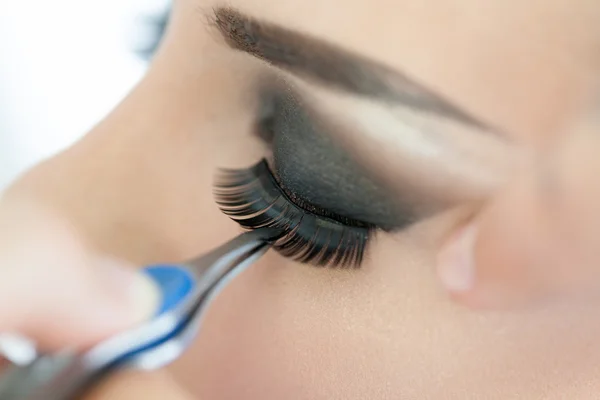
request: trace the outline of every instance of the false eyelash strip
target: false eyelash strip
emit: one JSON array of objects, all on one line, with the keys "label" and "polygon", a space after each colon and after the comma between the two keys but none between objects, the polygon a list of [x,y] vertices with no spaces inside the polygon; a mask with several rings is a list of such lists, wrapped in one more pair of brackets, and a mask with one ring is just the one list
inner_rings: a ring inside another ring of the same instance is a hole
[{"label": "false eyelash strip", "polygon": [[334,219],[333,214],[323,215],[314,214],[312,206],[310,211],[303,208],[290,199],[272,174],[266,161],[262,161],[251,168],[238,170],[224,169],[219,172],[216,179],[214,192],[217,203],[223,212],[243,227],[249,229],[268,227],[280,229],[283,234],[274,244],[274,248],[283,255],[298,261],[323,266],[358,267],[363,260],[367,243],[374,227],[342,217],[340,221]]}]

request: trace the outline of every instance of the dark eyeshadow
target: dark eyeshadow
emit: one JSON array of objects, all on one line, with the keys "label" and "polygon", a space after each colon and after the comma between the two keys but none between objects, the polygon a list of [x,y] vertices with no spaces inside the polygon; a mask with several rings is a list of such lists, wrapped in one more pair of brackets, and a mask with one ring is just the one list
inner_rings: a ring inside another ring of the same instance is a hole
[{"label": "dark eyeshadow", "polygon": [[292,90],[272,90],[265,92],[264,101],[269,102],[270,116],[262,119],[263,129],[271,131],[263,136],[272,140],[273,160],[273,168],[281,185],[287,193],[298,198],[304,203],[358,220],[373,224],[386,230],[404,227],[414,221],[414,216],[410,211],[410,207],[404,207],[384,188],[377,184],[361,166],[351,158],[349,153],[333,140],[329,134],[325,133],[326,125],[319,122],[320,118],[312,112]]}]

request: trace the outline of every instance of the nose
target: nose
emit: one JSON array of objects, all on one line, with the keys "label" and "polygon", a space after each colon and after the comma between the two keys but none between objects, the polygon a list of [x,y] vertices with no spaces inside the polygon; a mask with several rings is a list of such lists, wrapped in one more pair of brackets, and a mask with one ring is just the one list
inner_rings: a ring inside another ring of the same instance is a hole
[{"label": "nose", "polygon": [[244,139],[251,128],[252,104],[239,94],[247,92],[234,77],[237,71],[223,67],[231,59],[215,57],[212,61],[199,64],[182,63],[178,45],[169,50],[156,60],[147,75],[124,101],[80,141],[54,157],[34,167],[7,189],[5,195],[15,198],[35,198],[70,220],[88,239],[91,245],[99,251],[125,258],[141,265],[164,260],[187,258],[216,245],[235,230],[235,225],[217,211],[212,199],[212,179],[215,168],[245,158],[258,160],[257,150]]}]

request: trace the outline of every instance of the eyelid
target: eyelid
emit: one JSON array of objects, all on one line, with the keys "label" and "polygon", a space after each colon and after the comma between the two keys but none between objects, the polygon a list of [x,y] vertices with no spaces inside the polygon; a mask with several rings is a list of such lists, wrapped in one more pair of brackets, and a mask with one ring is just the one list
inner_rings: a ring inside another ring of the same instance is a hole
[{"label": "eyelid", "polygon": [[313,109],[310,94],[306,95],[303,90],[289,86],[283,89],[277,88],[263,97],[263,101],[270,103],[268,107],[273,111],[269,119],[263,119],[263,126],[257,129],[269,132],[260,136],[269,138],[269,143],[272,153],[271,162],[272,169],[282,187],[290,197],[296,197],[321,210],[374,225],[384,230],[392,230],[404,227],[414,221],[414,215],[409,208],[405,206],[374,180],[363,166],[356,162],[355,155],[339,144],[325,118]]},{"label": "eyelid", "polygon": [[272,175],[265,160],[247,170],[221,170],[215,185],[215,194],[217,202],[222,211],[244,227],[252,229],[264,227],[276,228],[283,231],[284,235],[274,243],[274,248],[286,256],[302,262],[307,262],[319,265],[360,266],[370,235],[374,228],[369,226],[350,226],[332,219],[314,214],[299,207],[290,200],[283,192]]},{"label": "eyelid", "polygon": [[305,211],[309,212],[323,218],[352,227],[361,227],[371,229],[375,228],[374,224],[347,217],[321,207],[316,206],[305,200],[286,187],[285,184],[278,176],[271,167],[271,174],[281,189],[282,193],[289,201]]},{"label": "eyelid", "polygon": [[400,205],[404,204],[419,215],[426,216],[461,203],[485,199],[506,181],[519,157],[518,149],[504,137],[472,126],[466,126],[457,122],[401,107],[387,108],[375,103],[345,96],[338,96],[318,89],[312,95],[313,103],[319,110],[323,123],[329,126],[328,133],[351,153],[355,160],[367,170],[372,178],[387,189],[390,197],[395,197]]}]

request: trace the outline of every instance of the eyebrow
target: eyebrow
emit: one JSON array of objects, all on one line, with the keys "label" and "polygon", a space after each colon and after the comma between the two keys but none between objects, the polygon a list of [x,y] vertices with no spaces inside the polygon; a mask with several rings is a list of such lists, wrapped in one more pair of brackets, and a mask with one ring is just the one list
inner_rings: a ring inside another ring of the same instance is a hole
[{"label": "eyebrow", "polygon": [[459,107],[401,73],[386,66],[323,40],[245,15],[233,8],[224,7],[214,9],[214,24],[228,45],[233,49],[247,53],[272,65],[306,79],[312,80],[326,86],[365,97],[407,107],[419,111],[431,113],[465,124],[493,132],[490,126]]}]

